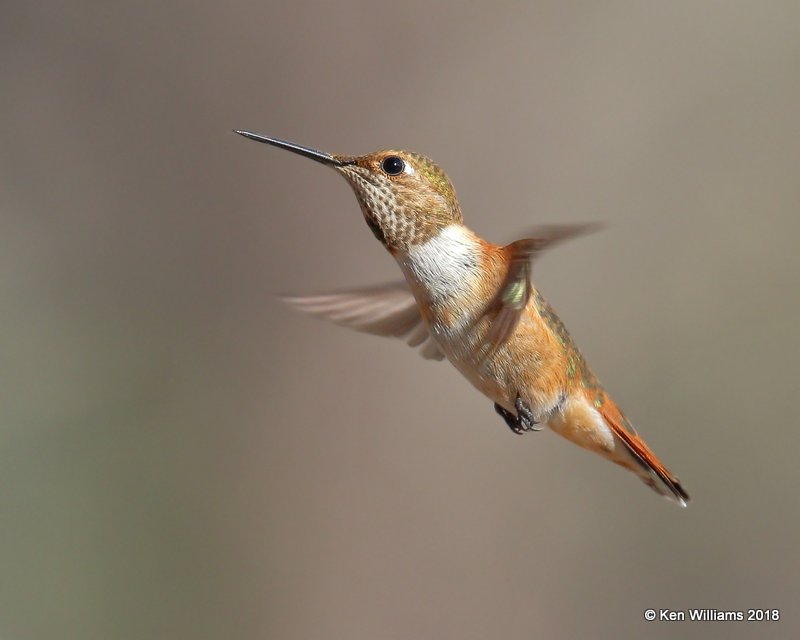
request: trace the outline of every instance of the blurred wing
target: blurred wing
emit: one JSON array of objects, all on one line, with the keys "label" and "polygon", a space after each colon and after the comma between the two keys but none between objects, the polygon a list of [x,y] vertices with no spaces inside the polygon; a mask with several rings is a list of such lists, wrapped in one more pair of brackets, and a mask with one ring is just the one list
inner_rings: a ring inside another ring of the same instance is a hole
[{"label": "blurred wing", "polygon": [[494,315],[486,335],[482,354],[483,358],[487,358],[503,345],[513,334],[527,305],[532,291],[531,278],[531,263],[540,253],[554,245],[576,236],[592,232],[600,227],[596,224],[571,224],[542,227],[536,230],[537,237],[518,240],[504,247],[509,265],[507,273],[496,295],[486,308],[482,317]]},{"label": "blurred wing", "polygon": [[421,346],[421,355],[427,359],[442,360],[444,355],[429,334],[418,309],[416,301],[405,283],[392,283],[390,284],[335,293],[307,296],[295,296],[283,297],[286,302],[299,310],[312,315],[358,331],[376,335],[406,338],[407,344],[413,347]]}]

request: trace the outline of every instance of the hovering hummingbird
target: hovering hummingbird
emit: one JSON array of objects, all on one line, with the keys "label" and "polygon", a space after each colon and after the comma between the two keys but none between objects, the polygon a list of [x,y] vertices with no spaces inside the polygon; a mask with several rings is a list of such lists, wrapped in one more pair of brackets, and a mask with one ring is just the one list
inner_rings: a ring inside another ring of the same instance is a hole
[{"label": "hovering hummingbird", "polygon": [[362,332],[404,338],[427,359],[448,359],[473,385],[494,403],[494,408],[516,435],[539,430],[544,423],[567,439],[637,474],[652,490],[684,507],[690,498],[679,482],[644,442],[595,377],[558,316],[531,282],[531,263],[545,248],[593,229],[594,225],[567,225],[546,227],[537,236],[502,246],[485,241],[465,226],[452,184],[444,172],[430,159],[409,151],[387,150],[360,156],[333,155],[279,139],[237,130],[242,136],[297,153],[335,169],[352,186],[370,230],[398,262],[406,282],[324,295],[288,298],[288,302],[303,311]]}]

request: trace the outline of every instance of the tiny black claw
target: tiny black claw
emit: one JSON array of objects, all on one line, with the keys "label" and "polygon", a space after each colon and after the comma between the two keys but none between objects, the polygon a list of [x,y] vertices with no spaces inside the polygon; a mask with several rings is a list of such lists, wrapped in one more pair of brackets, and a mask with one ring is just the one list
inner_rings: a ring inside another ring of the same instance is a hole
[{"label": "tiny black claw", "polygon": [[516,434],[522,434],[529,431],[539,431],[543,428],[535,426],[538,424],[534,421],[531,410],[528,406],[518,395],[515,402],[516,415],[506,409],[497,403],[494,406],[497,413],[501,416],[512,431]]},{"label": "tiny black claw", "polygon": [[518,394],[515,403],[515,409],[516,407],[519,422],[522,426],[523,430],[528,431],[541,431],[542,427],[537,427],[537,422],[533,419],[533,415],[528,405],[523,401]]},{"label": "tiny black claw", "polygon": [[521,434],[522,432],[517,423],[517,416],[507,410],[499,404],[495,403],[494,407],[496,411],[504,420],[508,426],[513,432],[517,434]]}]

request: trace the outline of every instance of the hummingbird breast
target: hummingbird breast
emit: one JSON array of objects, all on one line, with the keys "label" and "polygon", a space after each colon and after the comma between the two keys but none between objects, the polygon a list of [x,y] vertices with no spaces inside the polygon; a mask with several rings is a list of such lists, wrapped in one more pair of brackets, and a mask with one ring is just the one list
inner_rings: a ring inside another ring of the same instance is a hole
[{"label": "hummingbird breast", "polygon": [[515,331],[504,345],[486,358],[483,348],[490,321],[485,315],[485,310],[498,291],[509,268],[509,263],[502,247],[484,241],[465,226],[455,224],[446,227],[428,241],[412,246],[408,251],[396,256],[417,300],[421,314],[431,334],[452,364],[483,394],[510,411],[515,411],[515,401],[518,395],[529,405],[537,421],[545,421],[562,401],[567,382],[566,364],[561,362],[563,349],[541,319],[532,296]]}]

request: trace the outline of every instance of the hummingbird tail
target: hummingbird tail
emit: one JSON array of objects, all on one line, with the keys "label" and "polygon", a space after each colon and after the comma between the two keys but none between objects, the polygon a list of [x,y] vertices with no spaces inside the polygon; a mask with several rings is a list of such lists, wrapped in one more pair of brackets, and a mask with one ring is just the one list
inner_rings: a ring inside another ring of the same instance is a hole
[{"label": "hummingbird tail", "polygon": [[647,446],[640,437],[632,437],[629,441],[620,436],[620,440],[624,443],[634,459],[634,463],[618,462],[618,463],[636,473],[645,484],[662,496],[682,507],[687,507],[690,497],[677,478],[667,469]]},{"label": "hummingbird tail", "polygon": [[611,428],[617,441],[623,444],[630,455],[629,459],[616,459],[616,463],[634,472],[652,489],[664,497],[685,508],[691,499],[678,479],[665,466],[637,433],[613,401],[609,399],[598,410]]}]

